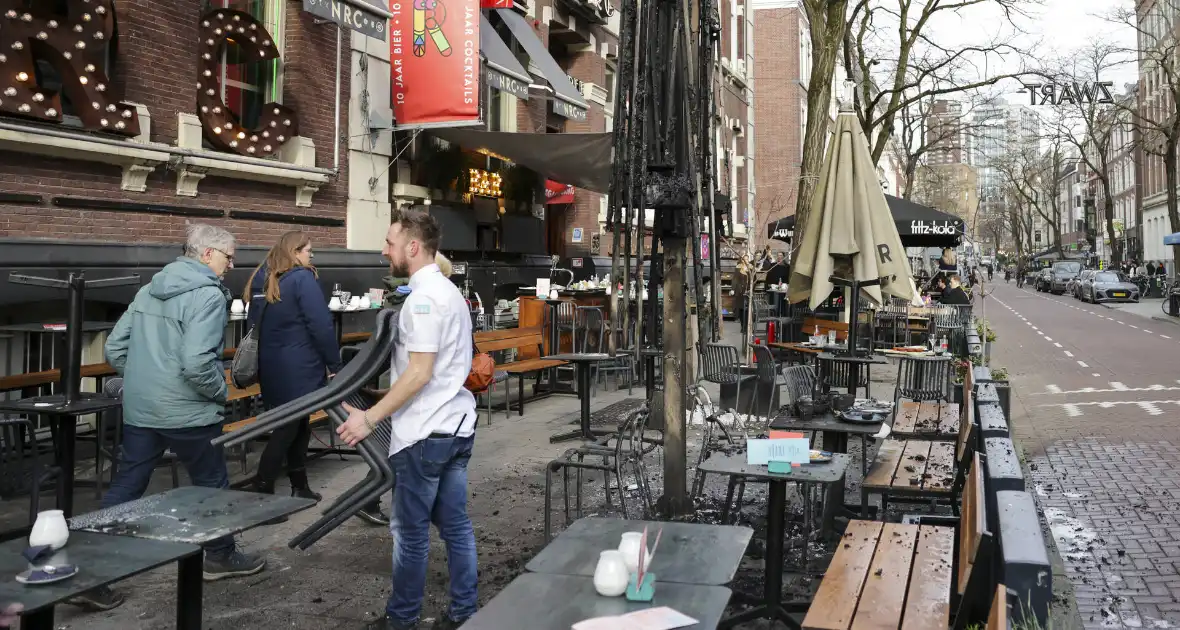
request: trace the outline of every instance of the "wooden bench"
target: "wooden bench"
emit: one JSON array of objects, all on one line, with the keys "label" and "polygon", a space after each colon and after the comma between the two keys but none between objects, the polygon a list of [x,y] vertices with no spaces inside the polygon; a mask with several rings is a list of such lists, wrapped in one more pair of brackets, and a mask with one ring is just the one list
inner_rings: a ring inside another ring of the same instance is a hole
[{"label": "wooden bench", "polygon": [[899,401],[892,428],[892,435],[899,439],[952,440],[959,434],[961,410],[959,404],[942,401],[916,401],[904,399]]},{"label": "wooden bench", "polygon": [[[541,326],[521,328],[514,328],[479,332],[473,335],[478,353],[486,353],[521,348],[534,348],[543,356],[543,330]],[[502,363],[497,362],[496,368],[507,373],[510,378],[514,377],[518,379],[518,415],[524,416],[524,378],[530,375],[537,375],[543,370],[568,365],[567,361],[548,359],[542,357]],[[510,407],[509,397],[506,396],[505,403],[506,409]]]},{"label": "wooden bench", "polygon": [[869,628],[876,630],[948,630],[952,609],[956,611],[954,628],[962,630],[975,620],[980,601],[990,599],[988,557],[991,535],[987,530],[982,465],[977,453],[969,467],[958,529],[932,524],[900,524],[861,520],[851,520],[802,624],[803,630],[847,630]]},{"label": "wooden bench", "polygon": [[862,505],[866,505],[869,495],[877,494],[881,495],[881,514],[885,513],[891,498],[898,497],[907,500],[950,500],[955,507],[954,499],[963,485],[968,466],[977,450],[976,428],[972,384],[968,381],[964,386],[963,404],[959,405],[958,434],[956,442],[934,441],[926,439],[888,439],[883,441],[862,484]]}]

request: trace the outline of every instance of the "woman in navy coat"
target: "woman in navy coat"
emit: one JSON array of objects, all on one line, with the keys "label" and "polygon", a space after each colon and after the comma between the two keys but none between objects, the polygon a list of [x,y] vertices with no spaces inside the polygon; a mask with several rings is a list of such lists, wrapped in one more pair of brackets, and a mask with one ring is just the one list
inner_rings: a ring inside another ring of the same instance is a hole
[{"label": "woman in navy coat", "polygon": [[[274,408],[321,388],[341,367],[340,351],[331,314],[311,262],[313,254],[309,235],[293,230],[282,235],[265,260],[253,273],[248,283],[249,319],[251,325],[258,325],[259,375],[262,400],[267,408]],[[320,500],[321,496],[310,489],[306,469],[306,457],[311,434],[308,420],[300,420],[273,431],[260,460],[256,480],[256,491],[272,494],[285,457],[293,496]]]}]

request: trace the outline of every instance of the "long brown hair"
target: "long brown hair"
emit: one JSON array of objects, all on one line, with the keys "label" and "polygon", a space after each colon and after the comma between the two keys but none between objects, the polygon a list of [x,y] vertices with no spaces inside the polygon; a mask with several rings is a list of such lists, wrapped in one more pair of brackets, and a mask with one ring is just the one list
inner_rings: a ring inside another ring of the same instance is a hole
[{"label": "long brown hair", "polygon": [[[272,304],[280,301],[279,279],[281,275],[295,268],[305,266],[295,257],[298,252],[310,245],[310,236],[303,232],[297,231],[291,231],[283,234],[276,245],[271,248],[263,264],[256,268],[249,278],[244,295],[244,301],[249,302],[252,298],[252,289],[255,278],[264,264],[268,270],[264,286],[265,299]],[[309,266],[313,273],[318,279],[318,273],[313,266]]]}]

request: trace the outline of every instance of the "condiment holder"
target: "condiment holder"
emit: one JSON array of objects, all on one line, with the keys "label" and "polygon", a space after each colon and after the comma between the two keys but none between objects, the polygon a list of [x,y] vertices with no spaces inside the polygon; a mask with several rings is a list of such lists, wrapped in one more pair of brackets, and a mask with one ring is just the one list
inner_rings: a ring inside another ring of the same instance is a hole
[{"label": "condiment holder", "polygon": [[[649,551],[647,544],[648,532],[646,526],[643,532],[627,532],[622,535],[619,547],[615,552],[623,561],[627,576],[626,584],[624,590],[627,601],[649,602],[654,598],[656,576],[648,570],[662,534],[662,529],[657,533],[655,541]],[[599,589],[600,594],[607,592],[614,592],[612,579],[614,574],[613,563],[614,555],[604,551],[600,557],[599,568],[603,569],[603,578],[604,588]],[[598,570],[596,569],[596,588],[598,588]],[[604,562],[609,564],[604,568]]]}]

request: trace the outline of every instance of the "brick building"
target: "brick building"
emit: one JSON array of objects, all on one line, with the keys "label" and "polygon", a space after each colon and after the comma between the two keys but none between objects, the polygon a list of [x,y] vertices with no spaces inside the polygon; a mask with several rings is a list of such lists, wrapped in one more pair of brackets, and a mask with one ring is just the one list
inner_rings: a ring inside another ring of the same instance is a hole
[{"label": "brick building", "polygon": [[811,42],[805,15],[797,0],[751,0],[758,26],[753,39],[755,56],[760,60],[755,75],[759,91],[754,114],[754,122],[759,134],[755,155],[755,178],[758,188],[757,214],[759,222],[766,223],[794,214],[800,175],[803,139],[806,126],[807,86],[811,71]]}]

